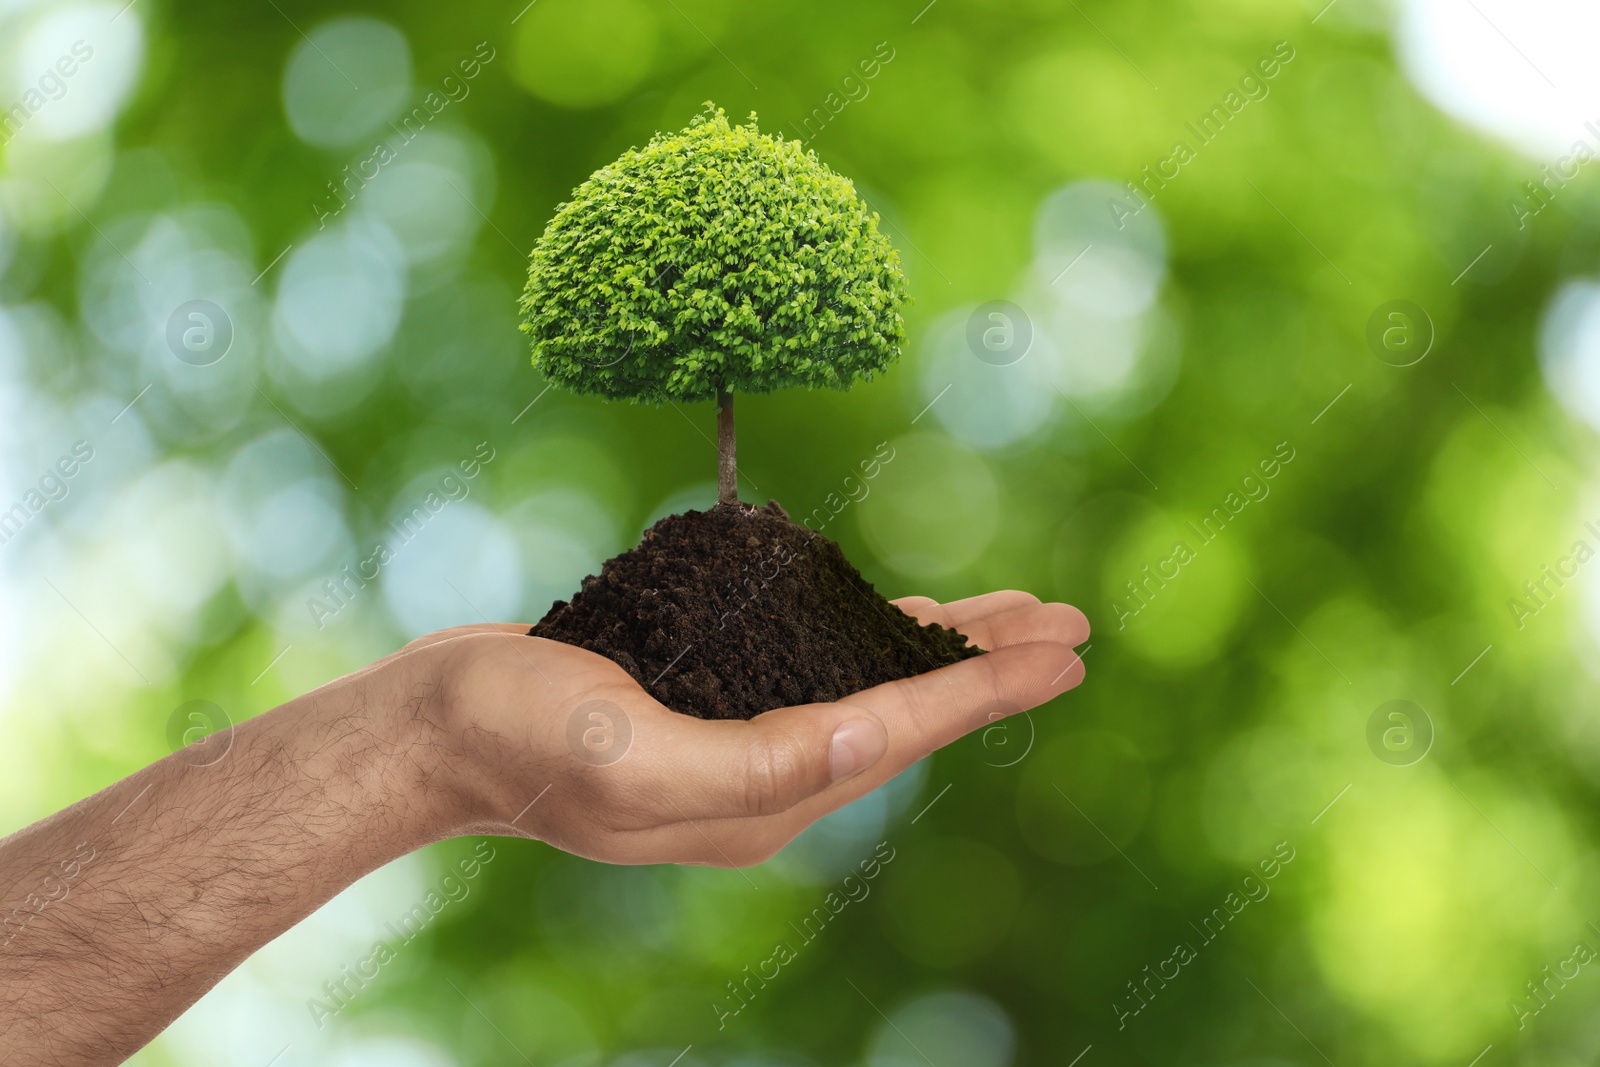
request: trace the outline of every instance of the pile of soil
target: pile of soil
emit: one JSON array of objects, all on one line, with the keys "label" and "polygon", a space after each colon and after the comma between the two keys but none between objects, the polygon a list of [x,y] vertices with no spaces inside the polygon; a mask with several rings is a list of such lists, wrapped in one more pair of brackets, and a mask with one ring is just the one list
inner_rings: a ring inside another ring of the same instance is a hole
[{"label": "pile of soil", "polygon": [[836,543],[794,522],[774,500],[763,508],[723,505],[664,518],[646,532],[638,546],[606,562],[599,575],[586,578],[570,603],[558,600],[529,635],[560,641],[604,655],[625,668],[652,696],[674,710],[708,719],[747,719],[776,707],[837,700],[873,686],[919,674],[980,654],[961,634],[936,624],[924,626],[882,598],[848,561]]}]

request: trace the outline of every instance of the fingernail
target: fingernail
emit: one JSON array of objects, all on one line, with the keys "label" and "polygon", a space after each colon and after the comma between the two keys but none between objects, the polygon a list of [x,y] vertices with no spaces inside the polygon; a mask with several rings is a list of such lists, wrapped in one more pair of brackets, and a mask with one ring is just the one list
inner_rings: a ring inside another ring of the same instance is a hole
[{"label": "fingernail", "polygon": [[886,734],[881,724],[870,719],[852,719],[837,727],[832,737],[830,758],[832,779],[836,781],[853,776],[875,763],[885,754],[888,744]]}]

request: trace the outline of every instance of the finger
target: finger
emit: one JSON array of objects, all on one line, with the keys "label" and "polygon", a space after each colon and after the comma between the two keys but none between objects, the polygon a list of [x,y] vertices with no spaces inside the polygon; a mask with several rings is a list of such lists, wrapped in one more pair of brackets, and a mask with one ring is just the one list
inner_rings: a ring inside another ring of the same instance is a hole
[{"label": "finger", "polygon": [[[932,673],[889,683],[846,698],[846,702],[866,704],[890,731],[890,749],[875,766],[774,816],[757,819],[720,819],[698,823],[693,831],[710,838],[728,856],[754,856],[753,862],[760,862],[819,819],[870,792],[935,750],[994,723],[996,713],[1022,713],[1083,682],[1083,658],[1065,645],[1015,645]],[[695,842],[683,837],[682,846],[693,846]]]},{"label": "finger", "polygon": [[918,602],[912,608],[897,602],[906,613],[914,616],[923,624],[934,623],[957,630],[968,621],[1003,611],[1040,604],[1038,597],[1026,592],[1015,590],[1002,590],[943,604],[921,597],[909,597],[904,600]]},{"label": "finger", "polygon": [[923,614],[939,607],[939,603],[932,598],[924,596],[908,596],[889,601],[890,603],[905,613],[921,621]]},{"label": "finger", "polygon": [[871,792],[935,750],[994,723],[997,717],[1029,710],[1080,684],[1085,674],[1081,655],[1064,645],[1042,642],[1010,646],[931,673],[873,688],[846,698],[844,703],[865,708],[884,723],[890,738],[889,752],[869,770],[791,808],[773,821],[785,824],[784,831],[794,835],[820,817]]},{"label": "finger", "polygon": [[1044,641],[1075,647],[1088,640],[1090,633],[1089,623],[1083,612],[1073,606],[1062,603],[1033,603],[965,621],[955,628],[977,646],[989,650],[1025,643]]},{"label": "finger", "polygon": [[[1035,706],[1082,682],[1082,658],[1064,645],[1036,643],[1002,650],[932,673],[878,687],[845,699],[845,705],[865,705],[889,730],[889,751],[866,771],[820,790],[783,810],[762,816],[707,812],[705,817],[690,817],[639,835],[635,841],[642,854],[668,862],[744,867],[763,862],[818,819],[872,791],[936,749],[993,723],[997,708],[1002,714]],[[782,710],[811,714],[823,705]],[[779,714],[775,712],[757,718],[754,722]]]},{"label": "finger", "polygon": [[646,715],[636,727],[637,787],[661,798],[662,822],[720,819],[756,820],[800,809],[803,824],[866,793],[931,751],[993,721],[994,709],[1022,710],[1041,703],[1079,683],[1083,675],[1082,660],[1070,648],[1052,641],[1015,645],[907,680],[874,687],[839,702],[777,709],[747,722],[701,722],[664,711],[662,720]]},{"label": "finger", "polygon": [[868,711],[885,724],[890,736],[890,750],[882,762],[850,784],[849,792],[870,790],[913,762],[977,729],[991,724],[996,710],[1013,713],[1033,708],[1080,684],[1084,673],[1082,658],[1072,649],[1057,642],[1035,642],[1008,646],[930,673],[881,685],[846,698],[842,703]]},{"label": "finger", "polygon": [[662,709],[657,713],[642,701],[636,712],[631,712],[633,736],[627,789],[642,798],[644,808],[658,816],[652,825],[721,818],[748,819],[777,814],[873,766],[888,749],[887,729],[868,710],[841,704],[818,704],[772,710],[749,721],[706,721]]}]

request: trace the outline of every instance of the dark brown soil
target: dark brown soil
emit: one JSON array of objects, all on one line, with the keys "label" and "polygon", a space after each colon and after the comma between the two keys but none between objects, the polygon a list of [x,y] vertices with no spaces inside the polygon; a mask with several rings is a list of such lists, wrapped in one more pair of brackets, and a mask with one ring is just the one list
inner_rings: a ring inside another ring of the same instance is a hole
[{"label": "dark brown soil", "polygon": [[830,540],[792,521],[775,501],[763,508],[723,506],[666,517],[646,532],[638,546],[604,563],[600,575],[587,577],[571,603],[558,601],[529,634],[575,645],[605,655],[626,669],[653,697],[677,711],[709,719],[746,719],[776,707],[837,700],[875,685],[923,673],[980,653],[958,633],[937,625],[922,626],[879,595]]}]

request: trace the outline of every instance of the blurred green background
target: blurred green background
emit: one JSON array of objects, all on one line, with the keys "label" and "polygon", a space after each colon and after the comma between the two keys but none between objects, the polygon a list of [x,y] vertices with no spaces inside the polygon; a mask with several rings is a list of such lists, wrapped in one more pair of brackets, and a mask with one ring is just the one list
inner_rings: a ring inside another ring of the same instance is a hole
[{"label": "blurred green background", "polygon": [[[1600,1058],[1598,825],[1600,602],[1588,558],[1600,544],[1594,427],[1600,424],[1600,190],[1586,164],[1600,149],[1595,11],[1563,3],[1244,0],[1206,4],[945,0],[882,4],[637,0],[220,5],[14,0],[0,15],[0,511],[21,504],[0,548],[0,830],[23,826],[166,754],[179,705],[202,699],[236,722],[359,666],[425,630],[488,618],[532,621],[660,515],[714,499],[711,406],[630,408],[545,391],[515,325],[526,254],[558,202],[592,170],[712,101],[812,147],[881,211],[915,293],[904,362],[853,393],[745,397],[738,408],[744,497],[804,513],[855,492],[826,530],[884,593],[953,599],[1008,586],[1081,605],[1096,626],[1081,689],[940,753],[751,871],[607,868],[508,839],[472,879],[442,881],[475,842],[448,842],[375,873],[248,962],[134,1061],[141,1064],[705,1065],[1580,1064]],[[326,591],[482,441],[494,456],[371,583]],[[453,899],[331,1018],[314,1005],[433,889]],[[862,490],[844,482],[884,441],[896,457]],[[795,957],[736,999],[783,941]],[[79,441],[93,456],[68,479],[51,474]]]}]

